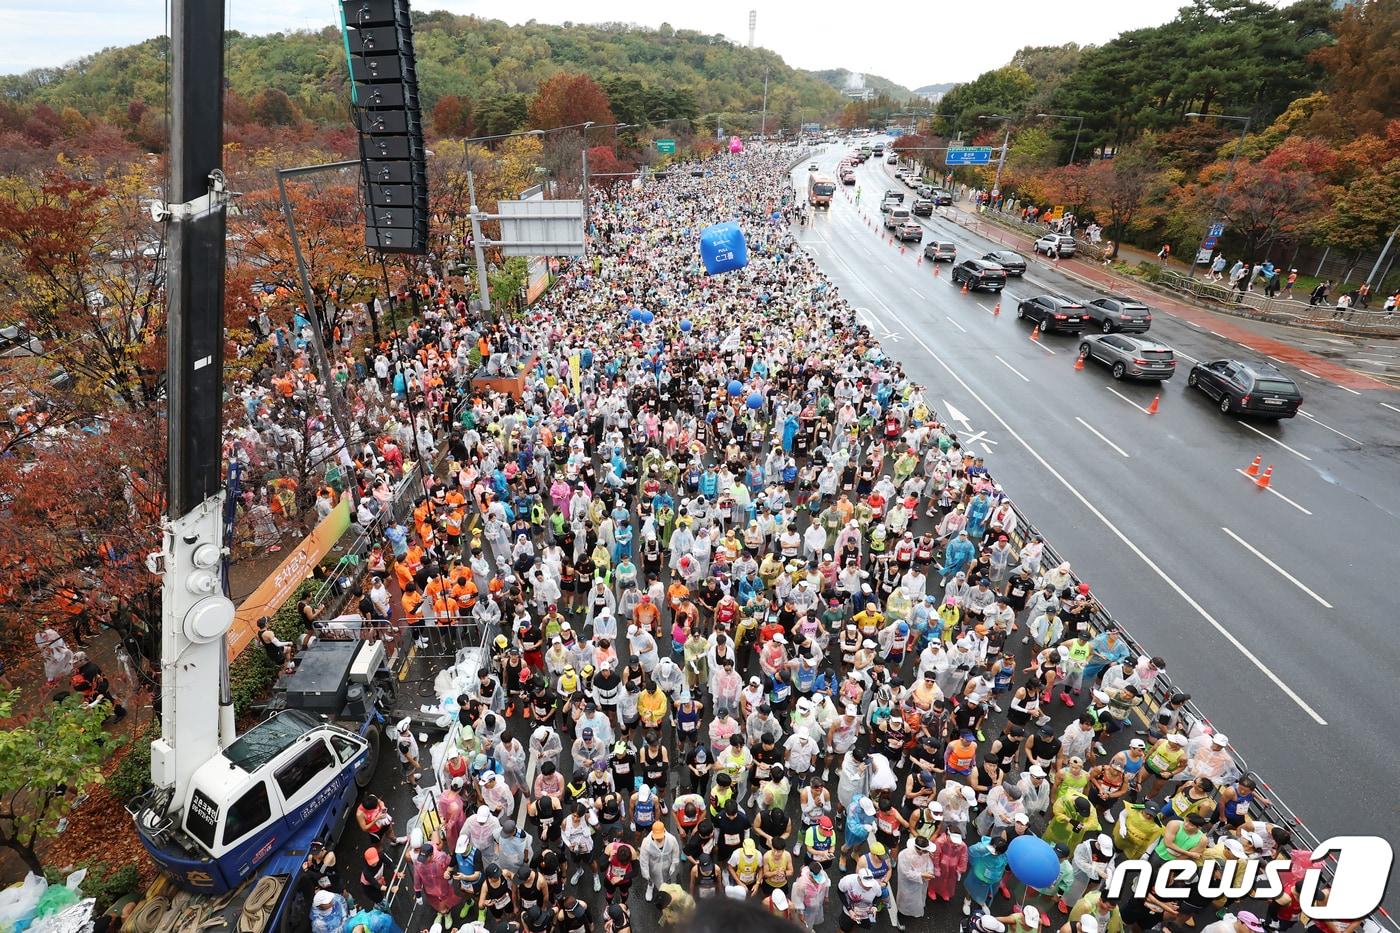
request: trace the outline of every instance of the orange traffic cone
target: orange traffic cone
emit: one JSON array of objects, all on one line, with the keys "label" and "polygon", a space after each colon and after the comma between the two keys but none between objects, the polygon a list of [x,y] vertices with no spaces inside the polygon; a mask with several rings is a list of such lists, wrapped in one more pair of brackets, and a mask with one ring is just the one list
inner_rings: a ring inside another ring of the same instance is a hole
[{"label": "orange traffic cone", "polygon": [[1000,315],[1001,311],[1001,303],[998,301],[994,306],[993,313],[994,317]]},{"label": "orange traffic cone", "polygon": [[1261,489],[1269,488],[1274,467],[1271,463],[1256,480],[1256,486]]},{"label": "orange traffic cone", "polygon": [[916,264],[922,264],[923,253],[920,251],[917,256]]},{"label": "orange traffic cone", "polygon": [[901,255],[905,254],[906,250],[905,246],[901,244],[900,249]]},{"label": "orange traffic cone", "polygon": [[941,274],[940,266],[935,262],[933,264],[933,268],[934,276],[938,278]]},{"label": "orange traffic cone", "polygon": [[1258,454],[1244,472],[1250,476],[1259,476],[1262,457]]},{"label": "orange traffic cone", "polygon": [[970,291],[966,282],[963,282],[961,289],[961,293],[966,294]]},{"label": "orange traffic cone", "polygon": [[1157,414],[1159,406],[1160,396],[1159,394],[1154,396],[1154,398],[1147,410],[1148,415]]},{"label": "orange traffic cone", "polygon": [[1029,338],[1034,341],[1038,341],[1040,337],[1040,325],[1036,324]]},{"label": "orange traffic cone", "polygon": [[1077,371],[1082,371],[1085,367],[1085,355],[1082,353],[1076,357],[1074,368]]}]

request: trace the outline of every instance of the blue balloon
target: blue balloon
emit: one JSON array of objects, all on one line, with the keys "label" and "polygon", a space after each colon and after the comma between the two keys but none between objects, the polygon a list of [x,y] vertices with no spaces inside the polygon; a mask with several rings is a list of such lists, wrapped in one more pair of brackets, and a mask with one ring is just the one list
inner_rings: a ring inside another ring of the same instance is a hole
[{"label": "blue balloon", "polygon": [[687,333],[691,331],[693,327],[692,322],[688,319],[683,319],[680,323],[680,329],[683,333]]},{"label": "blue balloon", "polygon": [[643,310],[640,317],[641,323],[650,325],[654,320],[654,313],[648,310]]},{"label": "blue balloon", "polygon": [[633,307],[629,314],[630,321],[639,322],[642,320],[644,312],[639,308]]},{"label": "blue balloon", "polygon": [[700,239],[700,250],[707,274],[714,275],[745,267],[748,263],[747,244],[743,233],[738,224],[732,221],[710,225],[702,231]]},{"label": "blue balloon", "polygon": [[1051,845],[1038,837],[1026,834],[1016,837],[1010,844],[1006,852],[1008,866],[1017,879],[1030,887],[1040,889],[1047,888],[1056,882],[1060,875],[1059,859]]},{"label": "blue balloon", "polygon": [[762,408],[764,404],[764,398],[761,393],[754,391],[749,394],[746,400],[747,407],[756,410]]},{"label": "blue balloon", "polygon": [[737,380],[731,380],[728,384],[727,388],[729,396],[737,396],[742,392],[743,386],[741,382]]}]

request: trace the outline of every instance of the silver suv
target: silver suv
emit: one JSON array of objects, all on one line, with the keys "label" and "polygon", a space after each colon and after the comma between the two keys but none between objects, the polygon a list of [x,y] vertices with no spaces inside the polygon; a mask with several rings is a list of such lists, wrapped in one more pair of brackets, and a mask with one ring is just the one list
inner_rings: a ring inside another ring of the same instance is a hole
[{"label": "silver suv", "polygon": [[1072,236],[1051,233],[1042,236],[1034,242],[1033,249],[1038,254],[1043,253],[1048,256],[1057,251],[1059,258],[1067,258],[1073,256],[1075,252],[1076,244]]}]

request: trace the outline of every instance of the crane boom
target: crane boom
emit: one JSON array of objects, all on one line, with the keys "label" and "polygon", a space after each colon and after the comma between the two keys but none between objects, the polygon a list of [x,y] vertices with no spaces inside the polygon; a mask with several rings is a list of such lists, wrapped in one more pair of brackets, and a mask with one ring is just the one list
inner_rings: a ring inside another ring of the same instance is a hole
[{"label": "crane boom", "polygon": [[223,578],[222,390],[226,188],[222,171],[224,50],[224,4],[175,0],[172,4],[172,104],[169,205],[155,207],[156,216],[168,222],[167,324],[168,448],[166,513],[162,550],[153,569],[163,575],[161,662],[162,734],[152,745],[152,779],[156,787],[169,792],[176,807],[193,772],[233,738],[232,708],[228,698],[225,635],[233,620],[234,606],[225,594]]}]

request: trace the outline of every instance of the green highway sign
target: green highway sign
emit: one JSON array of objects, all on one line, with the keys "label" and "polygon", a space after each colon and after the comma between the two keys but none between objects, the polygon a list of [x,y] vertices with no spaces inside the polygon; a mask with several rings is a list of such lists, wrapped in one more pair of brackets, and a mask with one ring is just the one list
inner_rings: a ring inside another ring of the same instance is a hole
[{"label": "green highway sign", "polygon": [[658,139],[656,143],[657,152],[665,154],[674,154],[676,151],[676,143],[674,139]]}]

